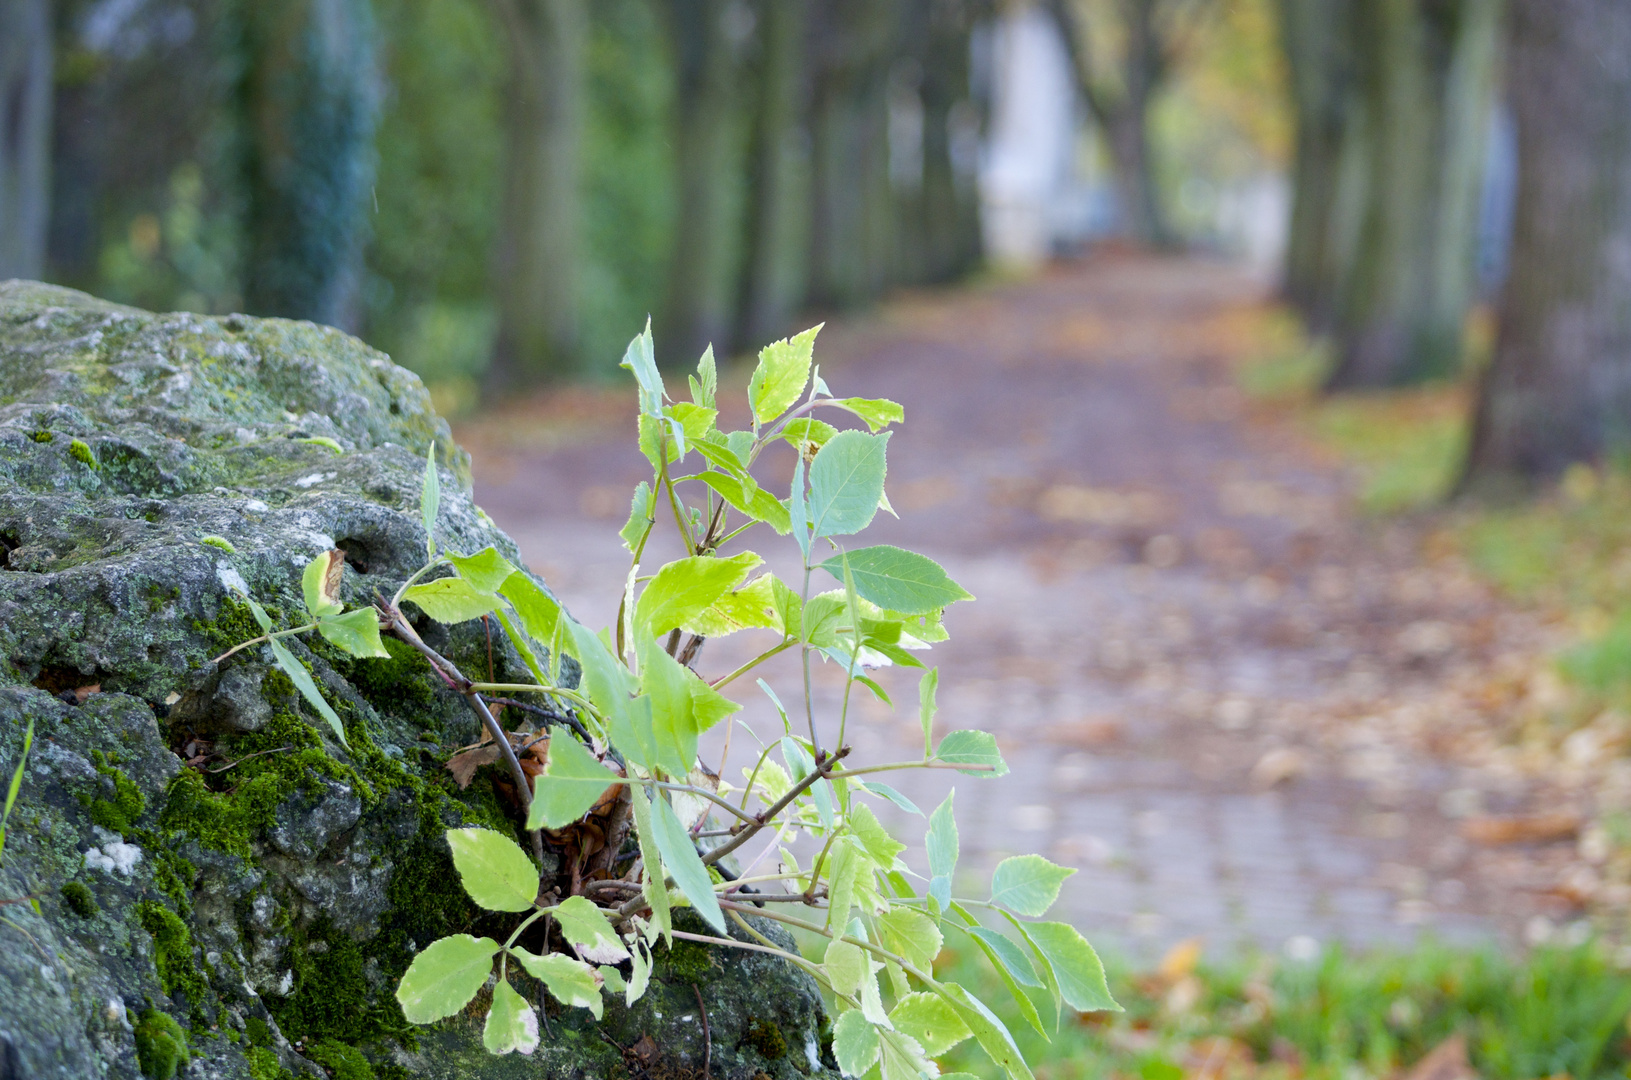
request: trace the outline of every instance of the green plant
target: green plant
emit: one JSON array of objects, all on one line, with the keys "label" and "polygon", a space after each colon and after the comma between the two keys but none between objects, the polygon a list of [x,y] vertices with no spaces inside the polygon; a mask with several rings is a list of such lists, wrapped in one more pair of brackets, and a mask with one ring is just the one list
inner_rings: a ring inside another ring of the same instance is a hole
[{"label": "green plant", "polygon": [[[932,965],[949,933],[985,957],[1029,1024],[1046,1037],[1042,1017],[1023,987],[1043,988],[1058,1010],[1117,1010],[1092,947],[1069,924],[1040,921],[1072,871],[1030,854],[999,863],[985,900],[952,895],[959,845],[951,795],[927,818],[927,875],[913,872],[865,799],[922,812],[876,776],[903,769],[948,769],[988,779],[1007,771],[991,733],[964,729],[933,741],[937,669],[926,669],[918,685],[923,754],[909,761],[854,765],[845,739],[851,693],[857,685],[893,705],[866,670],[890,664],[922,669],[917,653],[944,639],[943,609],[970,596],[927,557],[885,545],[844,548],[885,507],[887,427],[904,419],[894,401],[832,397],[812,360],[817,328],[764,349],[750,384],[751,430],[717,429],[717,374],[710,350],[689,380],[690,401],[672,402],[656,368],[649,325],[623,357],[639,387],[639,445],[653,475],[636,488],[622,540],[633,558],[614,628],[598,634],[572,619],[534,579],[491,548],[469,555],[440,549],[435,535],[440,493],[433,448],[428,456],[421,505],[428,560],[388,601],[345,614],[337,599],[340,553],[320,555],[304,573],[308,624],[276,632],[261,606],[249,601],[264,634],[231,650],[264,641],[301,692],[344,739],[337,718],[280,639],[314,629],[354,657],[381,656],[380,627],[414,648],[479,716],[525,803],[533,857],[501,832],[471,827],[446,831],[454,863],[470,899],[489,911],[521,915],[505,942],[458,933],[421,950],[400,981],[396,996],[408,1021],[429,1024],[466,1008],[499,965],[483,1039],[491,1053],[530,1052],[538,1045],[537,1013],[508,982],[512,964],[541,982],[558,1001],[600,1015],[607,991],[636,1002],[652,977],[652,950],[661,938],[773,953],[809,973],[836,1002],[832,1052],[846,1074],[891,1080],[939,1073],[931,1059],[970,1037],[1012,1078],[1032,1076],[1007,1027],[961,984],[935,978]],[[803,654],[803,722],[798,727],[768,683],[757,681],[782,716],[783,736],[763,747],[741,787],[701,782],[697,737],[741,708],[721,692],[769,658],[792,648]],[[441,624],[494,617],[536,682],[474,682],[422,641],[400,609],[408,601]],[[606,836],[633,834],[639,860],[620,877],[612,864],[572,879],[571,895],[540,897],[541,830],[568,830],[593,809],[612,817]],[[551,707],[530,706],[557,722],[534,794],[487,696],[537,694]],[[758,524],[794,538],[802,561],[798,588],[757,569],[759,554],[722,551]],[[753,630],[769,640],[755,660],[707,682],[691,668],[706,638]],[[762,488],[750,470],[764,449],[781,440],[797,451],[785,500]],[[845,672],[843,706],[818,724],[809,667],[818,656]],[[749,913],[827,940],[819,961],[780,948],[745,921]],[[643,575],[640,562],[659,518],[670,514],[688,555]],[[821,846],[808,870],[782,848],[780,873],[753,873],[761,859],[802,831]],[[537,954],[518,944],[525,930],[548,915],[574,951]],[[734,878],[720,874],[720,861],[763,832],[771,843]],[[869,430],[840,431],[812,415],[825,407],[859,416]],[[670,911],[690,905],[716,933],[675,930]],[[562,656],[573,657],[582,675],[574,687],[562,680]],[[973,908],[1006,921],[1010,934],[982,925]],[[811,593],[818,570],[839,587]]]},{"label": "green plant", "polygon": [[31,717],[26,728],[19,757],[8,786],[3,806],[0,810],[0,857],[3,857],[7,831],[7,824],[18,798],[25,773],[28,756],[32,746],[34,730],[34,722]]},{"label": "green plant", "polygon": [[180,1067],[190,1063],[191,1057],[184,1031],[176,1021],[165,1013],[151,1008],[144,1012],[135,1028],[135,1040],[139,1066],[143,1074],[151,1080],[172,1080]]}]

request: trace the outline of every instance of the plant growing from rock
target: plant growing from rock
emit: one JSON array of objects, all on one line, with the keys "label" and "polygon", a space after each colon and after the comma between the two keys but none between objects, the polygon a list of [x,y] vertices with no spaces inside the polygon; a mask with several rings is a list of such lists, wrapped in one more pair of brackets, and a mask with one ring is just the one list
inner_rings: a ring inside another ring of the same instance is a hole
[{"label": "plant growing from rock", "polygon": [[[843,1073],[886,1080],[939,1075],[932,1059],[971,1036],[1010,1077],[1031,1077],[1011,1035],[990,1009],[960,984],[935,979],[932,965],[949,933],[987,957],[1028,1022],[1045,1035],[1044,1022],[1024,988],[1045,988],[1058,1009],[1115,1010],[1096,953],[1072,926],[1041,920],[1072,871],[1028,854],[998,864],[987,899],[953,895],[959,840],[950,796],[927,818],[927,868],[911,868],[867,801],[880,798],[921,816],[917,806],[876,777],[900,769],[949,769],[987,780],[1007,772],[991,733],[962,729],[933,740],[937,670],[926,669],[919,684],[922,757],[900,762],[856,763],[846,740],[850,695],[857,686],[892,704],[867,671],[887,664],[922,669],[917,653],[946,638],[942,610],[970,596],[927,557],[886,545],[846,547],[883,507],[889,426],[904,419],[896,402],[832,396],[812,361],[817,328],[764,349],[750,383],[751,428],[726,433],[717,428],[717,375],[711,351],[702,357],[685,401],[671,400],[655,364],[649,325],[623,357],[639,387],[639,444],[653,475],[637,487],[621,537],[632,558],[614,628],[596,634],[574,619],[540,586],[491,547],[469,555],[442,549],[436,539],[439,485],[433,448],[427,459],[421,503],[428,559],[390,598],[346,613],[337,596],[344,555],[326,551],[305,569],[306,624],[279,631],[258,603],[248,601],[264,635],[236,647],[264,643],[304,697],[345,741],[338,717],[281,639],[314,630],[354,657],[383,656],[381,630],[407,642],[478,715],[524,806],[532,854],[492,829],[448,829],[447,840],[465,891],[484,909],[519,916],[506,941],[455,934],[427,945],[402,977],[396,995],[408,1021],[427,1024],[461,1011],[492,981],[483,1042],[492,1053],[531,1053],[540,1042],[536,1011],[509,982],[512,966],[539,980],[560,1003],[601,1015],[605,993],[635,1002],[648,987],[655,944],[679,939],[774,954],[812,975],[836,1005],[832,1051]],[[795,719],[760,679],[783,722],[783,737],[765,746],[739,788],[717,778],[698,761],[698,737],[742,707],[724,693],[772,656],[794,648],[802,654],[802,716]],[[530,684],[473,681],[423,641],[401,609],[409,601],[440,624],[494,618],[536,680]],[[568,889],[540,892],[545,832],[559,839],[591,814],[606,837],[606,857],[573,866]],[[692,669],[706,639],[741,632],[767,633],[771,644],[744,666],[707,680]],[[730,549],[759,525],[795,542],[802,572],[793,584],[762,571],[755,552]],[[543,740],[505,731],[488,702],[531,695],[535,712],[568,719]],[[751,471],[762,451],[781,440],[797,451],[787,498],[763,489]],[[843,704],[836,717],[817,717],[809,672],[817,656],[845,673]],[[745,920],[750,913],[827,941],[818,961],[781,948]],[[659,520],[670,519],[688,554],[645,575],[642,558]],[[572,950],[535,953],[519,944],[526,929],[549,917]],[[724,860],[757,837],[769,842],[744,869],[727,872]],[[675,929],[672,910],[689,905],[715,933]],[[838,430],[815,414],[836,409],[860,418],[867,430]],[[819,853],[802,869],[786,846],[803,834]],[[516,748],[546,760],[533,785]],[[1011,935],[982,924],[973,910],[1006,922]],[[576,661],[577,682],[563,677],[563,657]],[[774,871],[756,872],[772,851],[780,853]],[[617,859],[628,838],[632,866]]]}]

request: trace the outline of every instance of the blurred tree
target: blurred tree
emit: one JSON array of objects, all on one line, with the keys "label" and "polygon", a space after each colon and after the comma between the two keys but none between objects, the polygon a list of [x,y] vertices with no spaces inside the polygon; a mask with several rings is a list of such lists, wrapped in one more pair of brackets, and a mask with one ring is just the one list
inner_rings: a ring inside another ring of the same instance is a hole
[{"label": "blurred tree", "polygon": [[1510,98],[1516,120],[1519,155],[1518,192],[1510,272],[1499,301],[1500,327],[1493,360],[1482,381],[1462,490],[1498,488],[1558,474],[1570,463],[1631,451],[1631,227],[1631,6],[1619,0],[1512,0]]},{"label": "blurred tree", "polygon": [[578,285],[581,152],[584,109],[584,55],[588,26],[585,0],[491,0],[503,26],[511,60],[506,98],[506,160],[495,284],[500,314],[497,346],[487,382],[491,391],[516,382],[548,380],[572,373],[579,363]]},{"label": "blurred tree", "polygon": [[915,0],[912,6],[912,26],[906,41],[915,43],[921,78],[922,139],[919,260],[913,279],[933,283],[947,282],[968,271],[980,256],[979,202],[975,170],[979,121],[971,94],[971,37],[978,20],[989,15],[993,6],[988,0]]},{"label": "blurred tree", "polygon": [[1049,8],[1059,21],[1082,96],[1103,134],[1116,177],[1117,189],[1128,232],[1141,242],[1160,248],[1177,243],[1158,196],[1150,124],[1151,105],[1192,43],[1215,0],[1048,0]]},{"label": "blurred tree", "polygon": [[374,64],[375,28],[368,0],[258,0],[241,5],[245,64],[242,92],[245,136],[246,253],[244,303],[250,313],[302,318],[353,329],[360,318],[357,290],[374,170],[373,142],[379,81]]},{"label": "blurred tree", "polygon": [[1359,126],[1352,136],[1361,140],[1364,193],[1357,244],[1343,276],[1335,322],[1338,360],[1326,384],[1330,389],[1401,384],[1450,373],[1460,361],[1464,324],[1475,289],[1475,232],[1487,135],[1499,54],[1500,0],[1375,0],[1353,4],[1352,37],[1354,48]]},{"label": "blurred tree", "polygon": [[711,342],[721,353],[730,351],[739,289],[735,269],[742,238],[740,207],[744,111],[737,106],[742,73],[739,51],[756,27],[754,11],[740,0],[665,0],[674,55],[675,232],[658,340],[661,360],[665,363],[692,363]]},{"label": "blurred tree", "polygon": [[0,0],[0,279],[13,277],[36,278],[42,276],[48,223],[54,45],[49,0]]},{"label": "blurred tree", "polygon": [[1350,179],[1344,191],[1344,148],[1352,139],[1354,62],[1350,33],[1352,0],[1279,0],[1281,43],[1286,56],[1296,129],[1292,175],[1293,199],[1284,265],[1283,292],[1315,334],[1330,331],[1342,277],[1341,239],[1345,224],[1352,219],[1357,185]]}]

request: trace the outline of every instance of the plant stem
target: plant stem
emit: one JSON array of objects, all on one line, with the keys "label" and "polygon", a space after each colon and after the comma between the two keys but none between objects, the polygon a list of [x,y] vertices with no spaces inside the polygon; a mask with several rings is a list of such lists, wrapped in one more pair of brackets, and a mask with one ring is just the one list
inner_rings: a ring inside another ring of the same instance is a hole
[{"label": "plant stem", "polygon": [[767,650],[740,667],[710,684],[716,690],[721,688],[765,661],[790,647],[797,642],[789,637],[779,644]]},{"label": "plant stem", "polygon": [[271,639],[294,636],[317,628],[317,623],[313,622],[290,629],[262,635],[240,643],[211,661],[217,663],[252,645],[269,642]]},{"label": "plant stem", "polygon": [[704,864],[712,864],[743,845],[766,826],[788,805],[814,783],[830,775],[831,766],[849,754],[849,747],[842,747],[829,759],[819,759],[815,770],[808,774],[770,807],[753,817],[752,822],[733,838],[702,856]]},{"label": "plant stem", "polygon": [[394,609],[398,607],[406,590],[414,584],[427,573],[436,568],[447,563],[445,558],[440,556],[428,562],[412,574],[401,586],[391,600],[391,607]]}]

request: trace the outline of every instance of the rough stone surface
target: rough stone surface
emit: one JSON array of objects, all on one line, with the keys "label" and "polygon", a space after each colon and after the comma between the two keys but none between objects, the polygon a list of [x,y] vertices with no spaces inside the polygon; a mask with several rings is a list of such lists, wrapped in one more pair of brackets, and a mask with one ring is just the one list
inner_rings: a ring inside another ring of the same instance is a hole
[{"label": "rough stone surface", "polygon": [[[319,640],[288,639],[345,723],[349,750],[311,713],[262,647],[211,659],[257,632],[237,594],[246,589],[285,627],[298,623],[301,568],[322,549],[347,551],[344,599],[355,605],[392,590],[423,561],[426,540],[417,509],[425,449],[434,439],[443,468],[439,538],[453,549],[516,548],[470,501],[468,466],[416,377],[339,331],[289,321],[149,314],[39,283],[0,282],[0,781],[12,776],[30,722],[35,736],[0,865],[0,1075],[30,1079],[141,1076],[138,1048],[151,1009],[181,1024],[192,1055],[180,1076],[273,1079],[292,1076],[463,1077],[702,1076],[703,1056],[721,1080],[835,1075],[821,1047],[822,1004],[813,983],[781,960],[685,944],[660,960],[650,994],[631,1011],[609,1000],[605,1021],[549,1003],[549,1036],[532,1058],[487,1056],[478,1020],[461,1016],[427,1029],[406,1025],[391,994],[415,951],[449,932],[507,936],[515,921],[476,910],[458,888],[442,829],[468,823],[518,834],[515,810],[485,774],[461,792],[441,766],[454,747],[474,740],[478,726],[460,699],[436,683],[417,657],[398,647],[390,660],[353,660]],[[489,641],[479,623],[449,630],[425,623],[426,640],[467,669],[519,680],[523,668],[502,637]],[[540,988],[512,973],[520,990],[541,1000]]]}]

